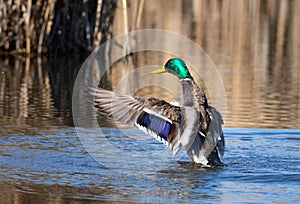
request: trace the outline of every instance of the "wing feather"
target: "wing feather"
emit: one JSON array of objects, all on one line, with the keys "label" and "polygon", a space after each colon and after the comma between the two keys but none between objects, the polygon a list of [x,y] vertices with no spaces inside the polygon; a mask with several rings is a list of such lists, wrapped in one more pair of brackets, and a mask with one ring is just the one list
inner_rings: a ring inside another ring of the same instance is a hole
[{"label": "wing feather", "polygon": [[180,111],[180,107],[172,105],[165,101],[153,98],[140,97],[121,94],[114,93],[114,92],[99,88],[96,89],[91,89],[90,93],[94,96],[94,101],[95,107],[98,113],[103,115],[110,119],[113,119],[114,121],[126,124],[133,126],[134,125],[145,132],[149,134],[158,140],[170,147],[174,155],[179,151],[180,147],[178,144],[180,119],[181,115]]}]

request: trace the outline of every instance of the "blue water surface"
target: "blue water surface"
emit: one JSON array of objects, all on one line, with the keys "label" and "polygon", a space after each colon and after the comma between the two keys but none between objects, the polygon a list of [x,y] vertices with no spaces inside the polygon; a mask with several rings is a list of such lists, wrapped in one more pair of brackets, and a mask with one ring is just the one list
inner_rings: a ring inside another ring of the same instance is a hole
[{"label": "blue water surface", "polygon": [[[300,157],[299,152],[300,130],[276,130],[254,129],[225,129],[226,145],[226,152],[223,160],[228,165],[225,167],[212,169],[191,165],[186,157],[179,158],[167,156],[168,148],[136,129],[127,129],[107,128],[100,133],[92,133],[98,142],[109,143],[108,148],[101,146],[101,150],[94,148],[100,158],[94,158],[84,146],[82,140],[77,134],[74,128],[52,127],[46,130],[28,130],[32,135],[14,134],[0,137],[0,178],[1,188],[0,199],[2,203],[16,199],[26,202],[46,202],[66,203],[73,201],[92,202],[97,201],[142,202],[167,203],[167,202],[216,203],[294,203],[300,202]],[[127,151],[131,153],[139,152],[137,156],[131,154],[124,159],[120,154]]]}]

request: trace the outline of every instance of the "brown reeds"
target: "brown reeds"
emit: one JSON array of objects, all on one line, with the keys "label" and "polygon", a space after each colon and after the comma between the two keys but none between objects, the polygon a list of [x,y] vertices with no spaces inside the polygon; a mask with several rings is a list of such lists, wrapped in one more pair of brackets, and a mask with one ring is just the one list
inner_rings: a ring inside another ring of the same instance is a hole
[{"label": "brown reeds", "polygon": [[0,54],[17,54],[26,53],[27,55],[34,54],[41,54],[43,53],[54,54],[78,52],[85,51],[89,52],[100,44],[103,40],[100,38],[106,38],[110,33],[110,27],[113,21],[115,9],[117,4],[117,0],[92,0],[90,1],[84,0],[72,2],[66,0],[56,1],[49,0],[45,1],[39,0],[34,1],[30,0],[24,1],[10,0],[8,1],[0,0]]}]

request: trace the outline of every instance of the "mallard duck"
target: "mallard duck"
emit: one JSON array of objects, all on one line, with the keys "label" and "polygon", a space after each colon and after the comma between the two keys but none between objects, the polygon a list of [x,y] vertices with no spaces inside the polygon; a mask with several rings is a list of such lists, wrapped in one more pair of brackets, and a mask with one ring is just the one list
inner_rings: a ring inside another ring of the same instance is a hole
[{"label": "mallard duck", "polygon": [[101,88],[93,89],[94,101],[97,112],[115,121],[134,126],[134,125],[141,129],[166,145],[167,145],[175,156],[181,148],[185,149],[192,163],[207,166],[216,166],[223,165],[220,158],[224,155],[225,143],[222,127],[223,121],[220,113],[213,107],[209,105],[205,93],[195,82],[183,60],[176,58],[172,58],[160,69],[150,72],[153,74],[163,73],[167,72],[176,75],[179,79],[182,85],[183,99],[182,105],[178,106],[173,105],[163,100],[150,97],[143,97],[118,94]]}]

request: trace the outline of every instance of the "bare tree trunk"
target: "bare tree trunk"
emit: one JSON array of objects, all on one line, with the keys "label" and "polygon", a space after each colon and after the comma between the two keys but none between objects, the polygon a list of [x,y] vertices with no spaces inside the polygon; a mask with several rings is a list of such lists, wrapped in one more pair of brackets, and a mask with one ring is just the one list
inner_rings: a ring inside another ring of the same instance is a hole
[{"label": "bare tree trunk", "polygon": [[99,32],[100,21],[101,13],[102,4],[102,0],[98,0],[96,14],[96,16],[94,30],[94,35],[93,33],[94,41],[93,48],[95,48],[99,46],[100,44],[101,36],[101,32]]},{"label": "bare tree trunk", "polygon": [[29,54],[30,54],[31,50],[31,33],[30,18],[31,14],[32,0],[28,0],[27,3],[27,11],[25,19],[26,29],[26,53]]},{"label": "bare tree trunk", "polygon": [[123,18],[123,24],[124,28],[125,40],[123,47],[123,53],[125,57],[129,52],[130,48],[129,42],[129,39],[127,35],[128,33],[128,22],[127,5],[127,0],[122,0],[122,4]]},{"label": "bare tree trunk", "polygon": [[46,27],[48,23],[48,21],[50,10],[52,11],[50,2],[48,1],[44,6],[46,7],[44,16],[43,21],[44,21],[43,23],[39,37],[38,46],[38,51],[37,49],[38,54],[41,54],[42,52],[43,46],[43,42],[45,34]]}]

